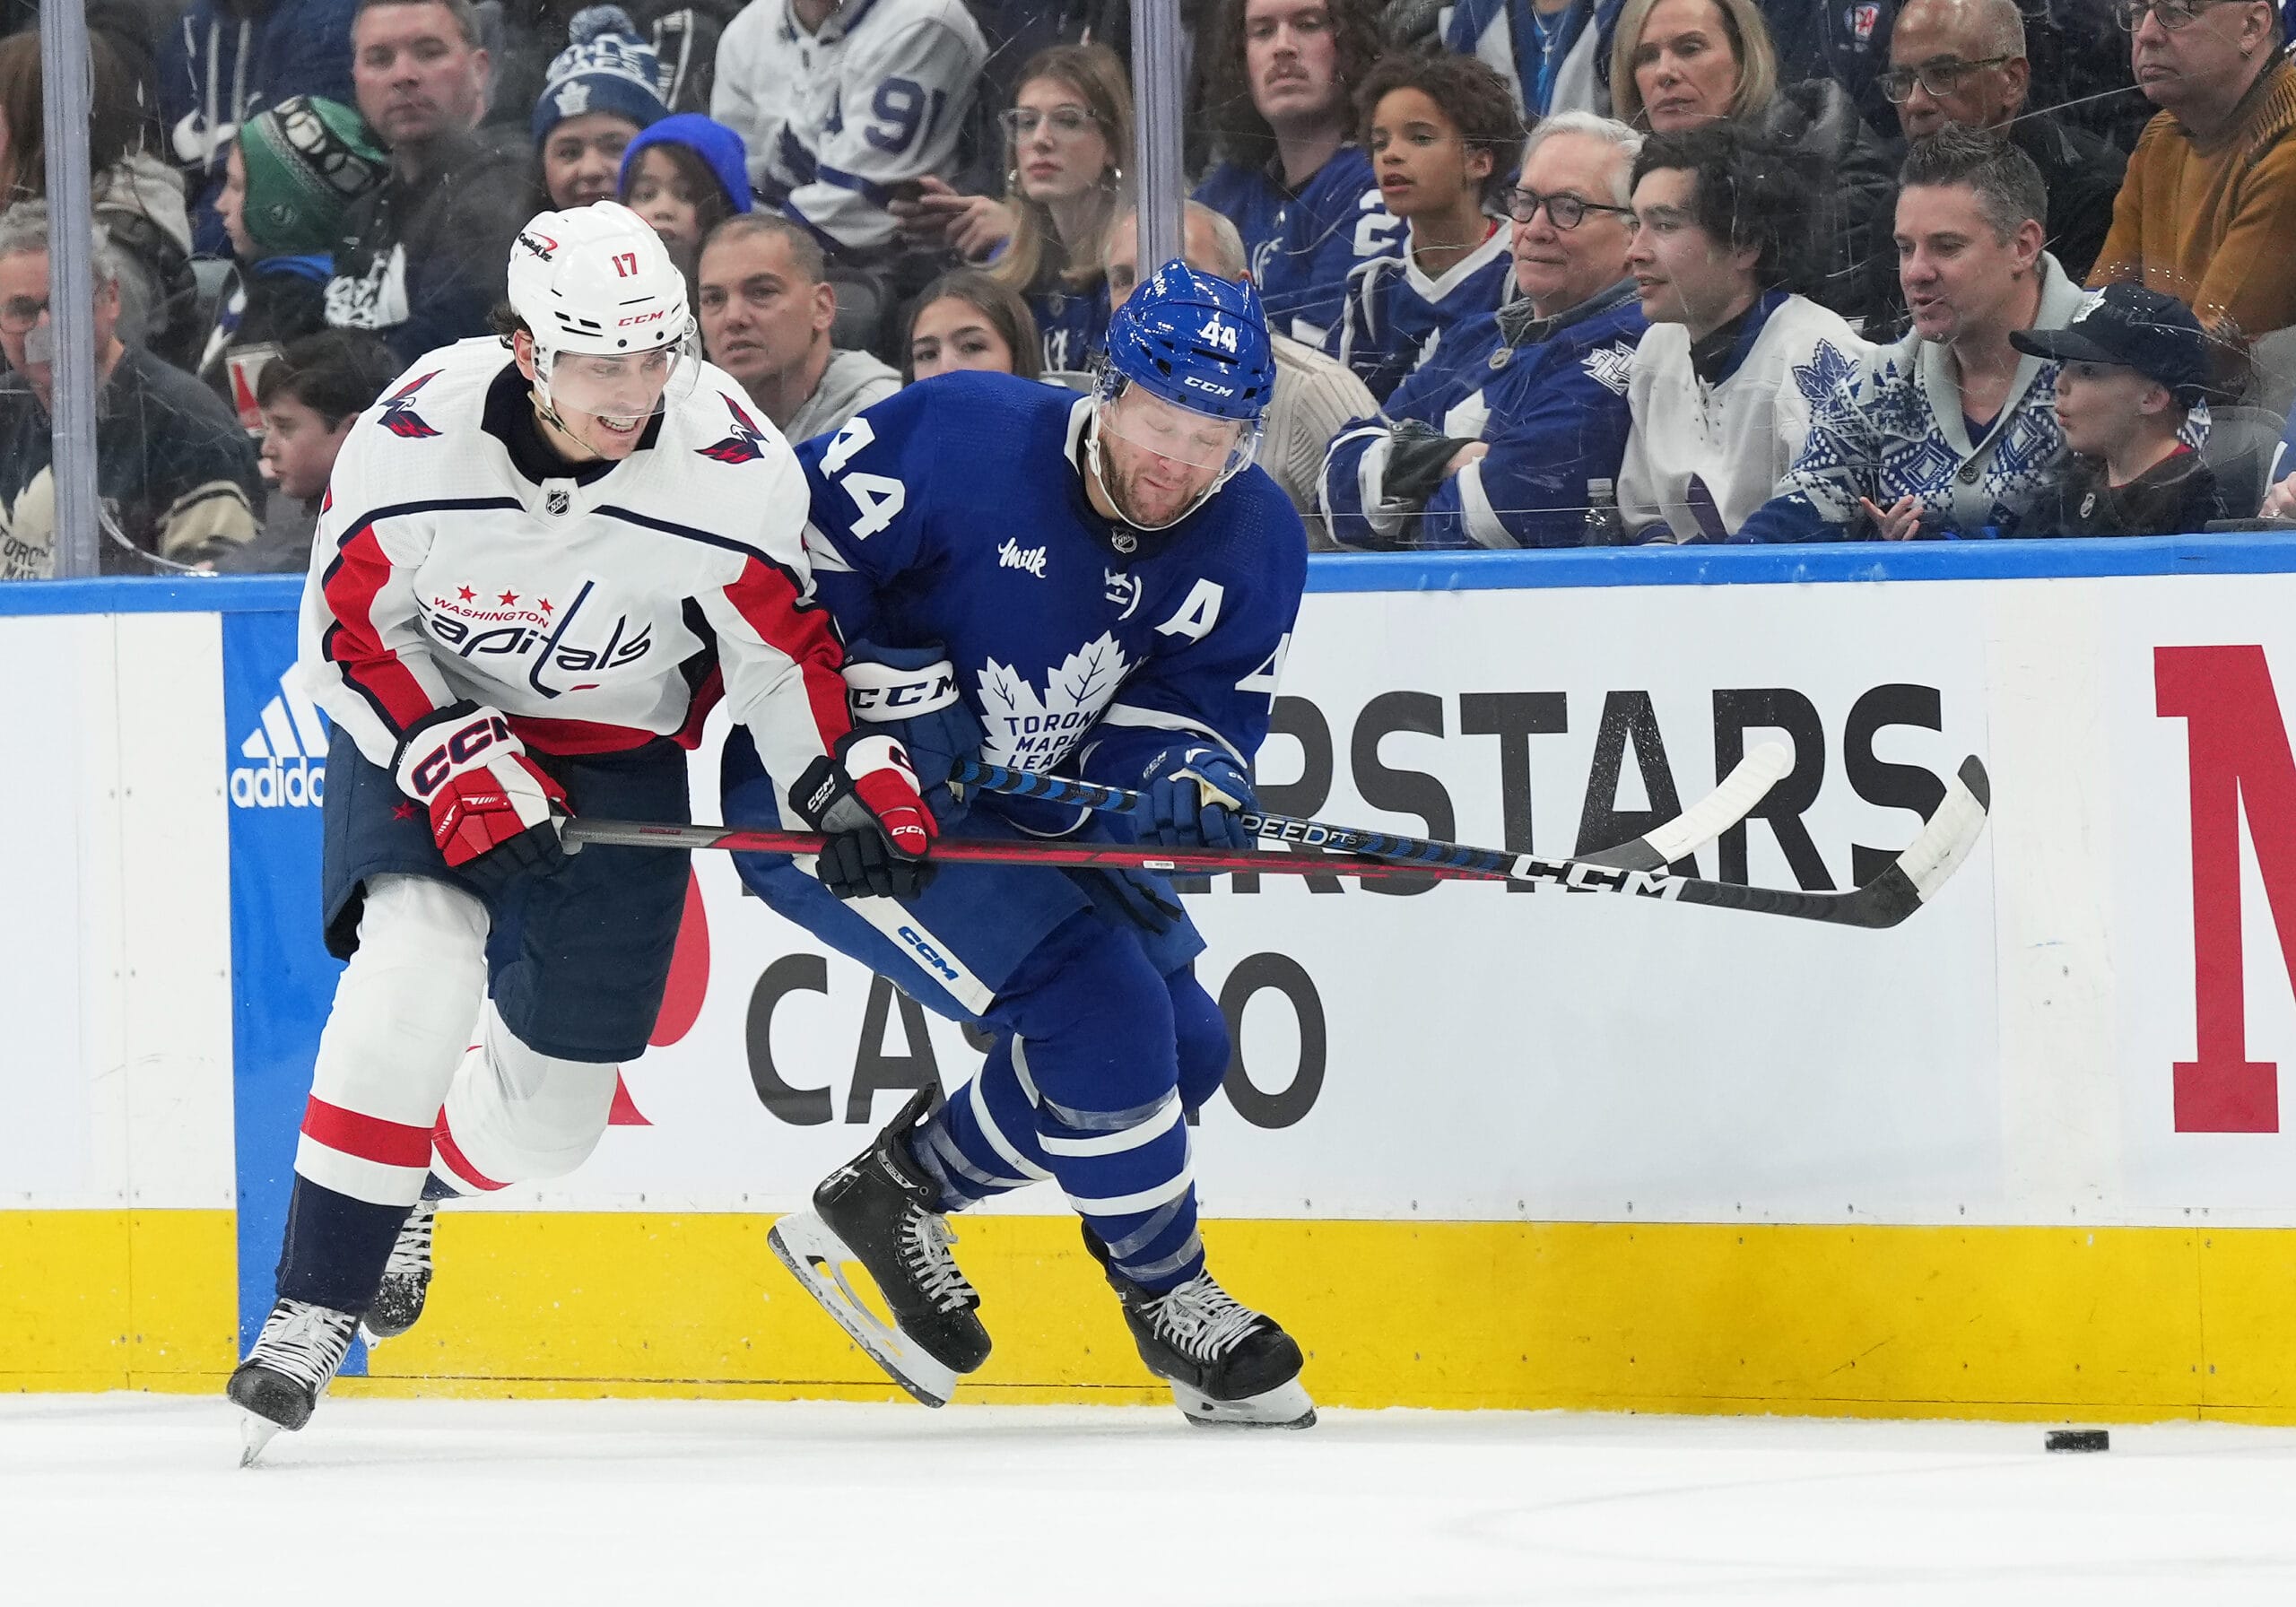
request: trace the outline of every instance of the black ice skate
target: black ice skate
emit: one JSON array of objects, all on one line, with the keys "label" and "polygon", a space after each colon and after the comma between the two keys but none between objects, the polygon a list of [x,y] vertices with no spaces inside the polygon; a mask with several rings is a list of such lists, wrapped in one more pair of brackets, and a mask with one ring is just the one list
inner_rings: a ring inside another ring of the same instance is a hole
[{"label": "black ice skate", "polygon": [[230,1400],[244,1411],[242,1467],[251,1465],[272,1438],[282,1429],[299,1430],[307,1421],[344,1359],[359,1320],[348,1313],[284,1298],[275,1303],[252,1351],[233,1374],[226,1390]]},{"label": "black ice skate", "polygon": [[1161,1294],[1134,1283],[1113,1267],[1105,1246],[1088,1223],[1083,1226],[1084,1241],[1117,1293],[1144,1364],[1171,1385],[1176,1403],[1190,1421],[1203,1426],[1306,1429],[1316,1422],[1314,1404],[1297,1378],[1304,1361],[1299,1345],[1273,1319],[1234,1300],[1205,1270],[1175,1290]]},{"label": "black ice skate", "polygon": [[[939,1103],[938,1088],[927,1088],[912,1099],[864,1153],[824,1179],[813,1194],[814,1212],[786,1215],[769,1233],[769,1243],[778,1256],[847,1333],[915,1399],[935,1408],[948,1402],[959,1376],[978,1369],[989,1353],[992,1342],[976,1314],[979,1298],[949,1253],[955,1238],[938,1206],[938,1189],[909,1156],[908,1138]],[[888,1325],[857,1299],[844,1268],[857,1262],[874,1281],[898,1325]]]},{"label": "black ice skate", "polygon": [[432,1247],[434,1227],[439,1202],[426,1198],[414,1204],[393,1246],[376,1299],[362,1320],[370,1340],[394,1339],[410,1330],[422,1316],[433,1269]]}]

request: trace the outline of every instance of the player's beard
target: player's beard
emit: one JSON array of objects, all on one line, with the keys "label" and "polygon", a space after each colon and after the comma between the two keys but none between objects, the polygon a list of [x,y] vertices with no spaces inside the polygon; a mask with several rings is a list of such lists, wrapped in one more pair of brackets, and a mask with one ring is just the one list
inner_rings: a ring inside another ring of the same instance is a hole
[{"label": "player's beard", "polygon": [[1158,529],[1177,522],[1203,500],[1217,476],[1214,471],[1193,470],[1179,465],[1180,478],[1172,485],[1151,484],[1143,464],[1126,465],[1119,460],[1120,455],[1104,445],[1100,458],[1104,490],[1121,517],[1127,523],[1143,529]]}]

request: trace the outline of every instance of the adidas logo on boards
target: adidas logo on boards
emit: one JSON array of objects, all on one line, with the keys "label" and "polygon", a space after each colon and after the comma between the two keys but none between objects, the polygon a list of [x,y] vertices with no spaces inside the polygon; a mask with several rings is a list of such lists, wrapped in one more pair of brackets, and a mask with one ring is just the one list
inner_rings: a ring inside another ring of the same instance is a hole
[{"label": "adidas logo on boards", "polygon": [[252,762],[233,766],[229,774],[229,796],[236,808],[317,807],[322,804],[328,736],[325,717],[309,698],[283,675],[280,691],[262,709],[258,728],[241,741],[239,757]]}]

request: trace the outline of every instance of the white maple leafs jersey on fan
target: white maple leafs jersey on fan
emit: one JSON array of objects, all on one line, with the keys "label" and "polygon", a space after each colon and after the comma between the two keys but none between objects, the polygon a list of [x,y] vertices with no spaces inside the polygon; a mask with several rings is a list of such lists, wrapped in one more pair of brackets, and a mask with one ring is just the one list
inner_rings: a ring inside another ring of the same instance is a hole
[{"label": "white maple leafs jersey on fan", "polygon": [[813,35],[797,26],[787,0],[757,0],[728,24],[719,44],[709,115],[740,133],[747,146],[751,179],[768,205],[815,231],[831,248],[865,253],[888,245],[896,232],[886,206],[892,187],[927,175],[952,176],[988,51],[980,29],[961,0],[845,0]]},{"label": "white maple leafs jersey on fan", "polygon": [[719,689],[775,773],[794,777],[849,729],[834,626],[811,599],[802,542],[805,484],[787,445],[726,373],[703,364],[692,394],[670,401],[630,458],[584,478],[527,479],[487,420],[532,404],[500,341],[483,336],[429,354],[355,422],[337,460],[318,525],[301,609],[300,672],[303,686],[371,761],[388,769],[404,732],[465,698],[499,708],[531,749],[560,754],[622,751],[665,735],[691,746]]},{"label": "white maple leafs jersey on fan", "polygon": [[839,432],[799,444],[813,507],[806,538],[817,586],[858,657],[866,647],[945,649],[963,696],[984,724],[986,761],[1137,786],[1151,759],[1171,746],[1201,742],[1225,749],[1248,769],[1264,737],[1306,577],[1305,530],[1285,494],[1256,465],[1240,472],[1197,511],[1169,530],[1143,535],[1112,527],[1091,509],[1076,465],[1091,398],[1004,375],[955,371],[914,385],[858,414]]}]

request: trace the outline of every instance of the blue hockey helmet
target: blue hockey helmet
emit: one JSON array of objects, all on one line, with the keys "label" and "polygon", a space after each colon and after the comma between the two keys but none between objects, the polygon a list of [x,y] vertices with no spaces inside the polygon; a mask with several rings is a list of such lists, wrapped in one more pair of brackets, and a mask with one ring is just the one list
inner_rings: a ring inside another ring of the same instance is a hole
[{"label": "blue hockey helmet", "polygon": [[1106,342],[1109,368],[1169,403],[1222,420],[1257,423],[1270,399],[1276,369],[1260,300],[1252,286],[1197,271],[1174,258],[1138,285],[1111,317]]}]

